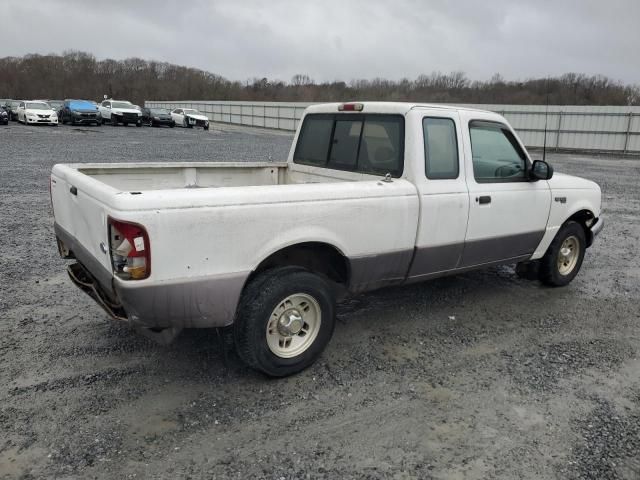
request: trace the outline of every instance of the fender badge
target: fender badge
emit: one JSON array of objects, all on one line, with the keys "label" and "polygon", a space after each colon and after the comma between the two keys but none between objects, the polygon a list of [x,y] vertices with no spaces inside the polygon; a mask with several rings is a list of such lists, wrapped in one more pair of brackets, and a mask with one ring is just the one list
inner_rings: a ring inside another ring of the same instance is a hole
[{"label": "fender badge", "polygon": [[564,204],[567,202],[567,198],[565,197],[555,197],[554,200],[559,203]]}]

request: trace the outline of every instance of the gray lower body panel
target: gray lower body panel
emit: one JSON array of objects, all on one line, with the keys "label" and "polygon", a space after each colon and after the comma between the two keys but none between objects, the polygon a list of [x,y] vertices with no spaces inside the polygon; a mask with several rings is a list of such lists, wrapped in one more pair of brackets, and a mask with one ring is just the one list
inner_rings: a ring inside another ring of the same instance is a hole
[{"label": "gray lower body panel", "polygon": [[534,232],[434,247],[420,248],[350,259],[351,271],[351,279],[350,292],[360,292],[407,282],[411,283],[497,265],[516,263],[529,259],[544,236],[544,232]]},{"label": "gray lower body panel", "polygon": [[190,280],[184,279],[177,283],[163,284],[147,286],[130,286],[115,282],[115,289],[129,320],[133,323],[148,327],[163,328],[173,327],[184,328],[206,328],[227,326],[233,322],[240,296],[249,273],[242,273],[207,277]]},{"label": "gray lower body panel", "polygon": [[126,314],[127,320],[137,326],[151,328],[205,328],[226,326],[233,323],[238,302],[249,272],[183,279],[177,282],[144,285],[133,281],[129,283],[114,280],[112,273],[107,270],[70,234],[56,223],[55,228],[56,236],[73,255],[93,282],[93,287],[107,302],[98,301],[94,295],[89,295],[114,317],[121,318],[113,312],[121,308]]}]

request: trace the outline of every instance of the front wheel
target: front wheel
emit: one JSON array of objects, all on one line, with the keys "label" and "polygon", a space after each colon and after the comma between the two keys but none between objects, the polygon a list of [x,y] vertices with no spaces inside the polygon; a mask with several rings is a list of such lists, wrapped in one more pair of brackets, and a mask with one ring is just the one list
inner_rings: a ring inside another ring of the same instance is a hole
[{"label": "front wheel", "polygon": [[234,339],[238,355],[248,365],[270,376],[283,377],[299,372],[313,363],[320,355],[332,336],[335,324],[335,299],[328,284],[322,277],[297,267],[284,267],[263,272],[250,282],[243,293],[239,306],[237,319],[234,325]]},{"label": "front wheel", "polygon": [[551,286],[564,286],[571,282],[579,272],[584,258],[586,246],[586,238],[584,229],[580,224],[574,221],[569,221],[561,227],[544,256],[540,261],[540,280],[545,284]]}]

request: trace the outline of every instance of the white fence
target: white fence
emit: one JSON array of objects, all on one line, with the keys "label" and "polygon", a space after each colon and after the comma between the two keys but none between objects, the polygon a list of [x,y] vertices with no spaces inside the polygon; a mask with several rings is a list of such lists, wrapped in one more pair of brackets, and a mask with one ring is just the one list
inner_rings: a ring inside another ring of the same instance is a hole
[{"label": "white fence", "polygon": [[[630,154],[640,154],[640,107],[600,106],[549,106],[547,120],[547,147],[556,150],[581,150],[611,152]],[[195,108],[208,116],[210,120],[216,122],[295,131],[304,110],[310,103],[213,101],[145,101],[146,107],[181,108]],[[545,107],[537,105],[459,105],[494,111],[504,115],[518,133],[525,144],[529,147],[542,147],[544,138],[545,116]]]}]

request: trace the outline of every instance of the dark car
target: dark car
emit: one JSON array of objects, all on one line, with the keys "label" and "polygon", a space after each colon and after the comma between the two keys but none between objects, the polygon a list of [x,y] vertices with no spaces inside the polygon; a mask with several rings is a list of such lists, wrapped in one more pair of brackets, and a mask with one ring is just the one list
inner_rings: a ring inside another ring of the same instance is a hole
[{"label": "dark car", "polygon": [[1,107],[0,105],[0,125],[8,125],[9,121],[9,115],[2,105]]},{"label": "dark car", "polygon": [[161,108],[142,108],[142,120],[143,124],[151,126],[151,127],[164,125],[168,126],[172,128],[175,127],[175,123],[171,116],[171,114],[169,110]]},{"label": "dark car", "polygon": [[9,120],[13,121],[17,121],[18,119],[18,115],[17,111],[19,104],[25,100],[9,100],[5,105],[5,109],[7,112],[9,116]]},{"label": "dark car", "polygon": [[94,124],[98,126],[102,126],[102,119],[94,102],[86,100],[65,100],[62,108],[59,113],[59,121],[64,124],[69,123],[73,125],[86,124]]},{"label": "dark car", "polygon": [[53,110],[55,110],[58,114],[59,115],[64,105],[64,101],[60,100],[47,100],[47,101]]}]

